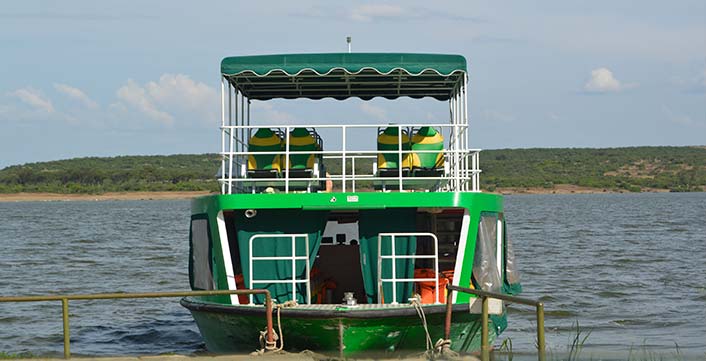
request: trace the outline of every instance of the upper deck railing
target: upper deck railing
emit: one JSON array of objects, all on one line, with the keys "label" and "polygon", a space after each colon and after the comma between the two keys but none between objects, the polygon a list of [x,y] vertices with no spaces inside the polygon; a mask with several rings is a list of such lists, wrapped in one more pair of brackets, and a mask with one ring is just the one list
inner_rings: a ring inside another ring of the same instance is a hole
[{"label": "upper deck railing", "polygon": [[[270,192],[311,192],[334,191],[350,192],[365,191],[422,191],[479,192],[479,149],[465,148],[468,126],[449,124],[410,124],[399,124],[277,125],[222,125],[222,164],[218,177],[223,194]],[[414,133],[422,127],[431,127],[443,137],[443,147],[439,149],[418,149],[413,146]],[[269,129],[281,142],[281,149],[255,150],[250,146],[253,135],[260,129]],[[294,129],[306,129],[318,143],[314,150],[296,150],[289,137]],[[389,128],[395,128],[398,133],[391,138],[396,138],[397,144],[383,150],[376,149],[375,144],[381,132]],[[441,161],[432,169],[413,166],[413,159],[427,154],[439,157]],[[294,157],[310,156],[315,159],[313,166],[304,171],[288,167]],[[277,163],[268,167],[267,171],[259,172],[252,165],[254,157],[269,157]],[[394,167],[383,167],[381,162],[386,157],[394,158]]]}]

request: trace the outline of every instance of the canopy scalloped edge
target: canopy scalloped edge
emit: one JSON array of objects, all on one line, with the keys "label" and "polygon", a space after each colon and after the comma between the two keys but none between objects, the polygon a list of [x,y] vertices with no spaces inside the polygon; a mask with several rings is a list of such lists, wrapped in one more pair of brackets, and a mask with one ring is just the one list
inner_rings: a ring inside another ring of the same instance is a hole
[{"label": "canopy scalloped edge", "polygon": [[352,72],[345,68],[341,67],[334,67],[323,73],[321,73],[312,68],[303,68],[295,73],[288,73],[285,69],[279,68],[269,70],[267,73],[261,74],[251,70],[246,70],[236,73],[223,73],[222,75],[229,77],[240,76],[246,74],[251,74],[257,77],[266,77],[270,75],[274,72],[280,72],[287,76],[297,76],[306,71],[310,71],[319,76],[325,76],[336,70],[341,70],[350,75],[356,75],[366,70],[372,70],[381,75],[389,75],[397,71],[402,71],[411,76],[418,76],[430,71],[435,73],[440,76],[450,76],[456,73],[464,74],[467,72],[462,69],[457,69],[447,73],[442,73],[435,69],[431,68],[425,68],[417,73],[413,73],[404,68],[400,67],[393,68],[387,72],[383,72],[373,67],[364,67],[354,72]]}]

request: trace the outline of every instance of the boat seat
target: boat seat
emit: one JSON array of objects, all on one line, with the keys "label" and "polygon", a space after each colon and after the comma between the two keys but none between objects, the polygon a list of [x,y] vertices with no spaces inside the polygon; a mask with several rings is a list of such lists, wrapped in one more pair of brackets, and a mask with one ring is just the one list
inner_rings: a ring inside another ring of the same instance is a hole
[{"label": "boat seat", "polygon": [[[280,154],[251,154],[248,156],[247,169],[247,178],[278,178],[281,167],[281,158]],[[269,128],[261,128],[248,140],[248,152],[282,152],[282,138]]]},{"label": "boat seat", "polygon": [[[443,152],[444,144],[444,138],[434,127],[424,126],[417,130],[411,140],[411,164],[413,176],[428,177],[435,177],[443,174],[445,165]],[[415,151],[426,151],[424,152],[413,152]]]},{"label": "boat seat", "polygon": [[[321,150],[321,139],[313,128],[310,132],[307,128],[295,128],[287,135],[287,141],[289,144],[289,162],[287,162],[286,155],[282,155],[282,176],[285,177],[287,171],[290,179],[295,178],[319,178],[321,173],[321,155],[311,153]],[[310,192],[319,188],[320,182],[316,180],[290,180],[289,185],[290,189],[299,190],[305,189]],[[284,148],[286,152],[287,143],[285,143]]]},{"label": "boat seat", "polygon": [[[287,162],[285,155],[282,157],[283,171],[288,169],[290,177],[308,178],[313,176],[318,169],[318,158],[310,152],[321,150],[315,138],[306,128],[294,128],[287,137],[290,152],[289,159],[289,164],[283,164]],[[284,148],[286,151],[286,143]]]},{"label": "boat seat", "polygon": [[[376,168],[377,169],[376,176],[383,177],[397,177],[401,166],[403,176],[408,175],[411,163],[411,158],[409,153],[402,154],[401,161],[399,152],[400,146],[400,128],[395,126],[385,128],[383,131],[378,130],[377,147],[378,152]],[[401,147],[402,151],[410,151],[410,146],[408,132],[402,129],[401,140]]]}]

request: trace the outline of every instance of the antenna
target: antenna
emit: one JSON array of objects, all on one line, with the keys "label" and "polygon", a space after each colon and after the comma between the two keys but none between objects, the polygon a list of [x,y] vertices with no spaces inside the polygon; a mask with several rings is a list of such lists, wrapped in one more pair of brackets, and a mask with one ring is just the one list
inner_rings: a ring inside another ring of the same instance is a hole
[{"label": "antenna", "polygon": [[351,46],[352,38],[351,36],[347,36],[346,39],[348,46],[348,53],[351,53]]}]

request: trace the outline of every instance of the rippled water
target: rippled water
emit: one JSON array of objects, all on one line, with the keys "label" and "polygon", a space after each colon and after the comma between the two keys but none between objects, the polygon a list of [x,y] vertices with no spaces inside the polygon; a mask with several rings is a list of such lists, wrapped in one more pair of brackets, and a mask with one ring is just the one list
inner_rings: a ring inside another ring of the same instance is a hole
[{"label": "rippled water", "polygon": [[[634,194],[506,196],[506,215],[516,247],[526,297],[544,299],[546,309],[547,343],[553,353],[565,351],[578,323],[582,329],[590,332],[582,356],[598,359],[609,354],[618,359],[627,359],[631,348],[643,353],[656,352],[665,355],[675,353],[677,343],[681,354],[702,357],[706,351],[706,194]],[[108,201],[104,202],[48,202],[0,203],[0,296],[57,293],[127,292],[183,290],[188,288],[187,272],[189,201]],[[189,354],[204,350],[198,331],[188,312],[179,305],[177,299],[159,300],[71,301],[72,354],[79,355],[151,354],[171,352]],[[30,352],[35,355],[62,355],[61,308],[58,302],[43,303],[0,304],[0,351],[11,353]],[[510,338],[515,351],[528,352],[533,348],[535,327],[533,310],[511,305],[509,327],[501,339]]]},{"label": "rippled water", "polygon": [[[706,193],[685,194],[627,194],[506,196],[506,213],[523,277],[524,297],[544,299],[546,311],[547,345],[556,352],[565,351],[576,331],[577,321],[583,335],[588,335],[582,355],[617,355],[624,360],[631,351],[638,360],[657,353],[669,358],[678,352],[683,355],[706,357]],[[535,318],[532,309],[513,307],[522,313],[510,311],[510,330],[502,335],[511,338],[515,349],[530,350],[534,343]]]}]

